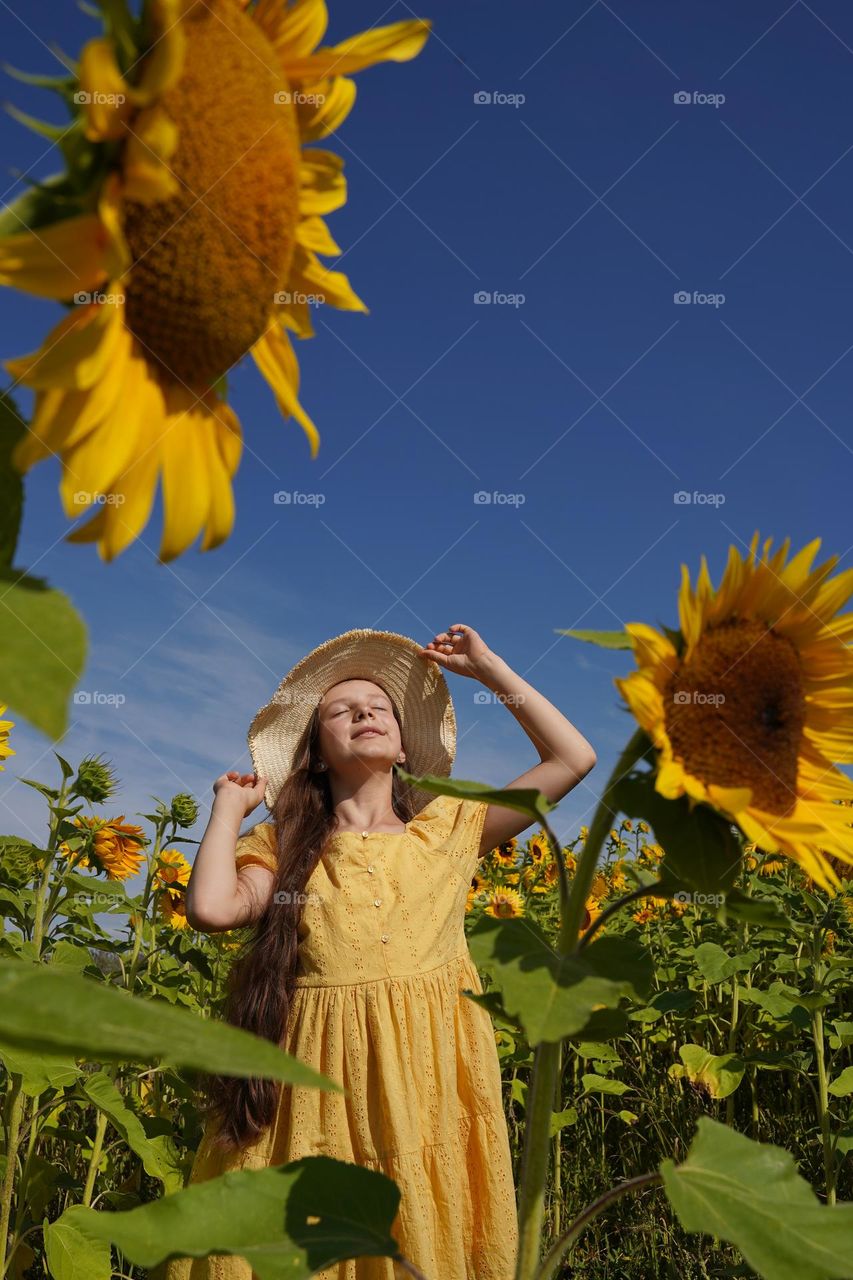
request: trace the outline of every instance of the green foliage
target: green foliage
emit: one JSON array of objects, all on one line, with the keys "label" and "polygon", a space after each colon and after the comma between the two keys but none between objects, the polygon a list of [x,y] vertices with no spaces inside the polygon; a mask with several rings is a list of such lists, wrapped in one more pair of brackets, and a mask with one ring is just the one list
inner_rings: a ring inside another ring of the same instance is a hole
[{"label": "green foliage", "polygon": [[26,424],[19,414],[13,398],[7,393],[0,392],[0,568],[11,568],[18,539],[23,509],[23,478],[20,472],[11,466],[11,453],[26,431]]},{"label": "green foliage", "polygon": [[[492,1015],[518,1177],[524,1137],[537,1124],[553,1155],[545,1235],[570,1234],[572,1271],[590,1280],[767,1275],[772,1280],[798,1275],[830,1280],[848,1242],[849,1206],[819,1201],[851,1197],[853,1008],[849,962],[853,937],[853,883],[829,901],[789,866],[769,877],[737,850],[737,880],[725,893],[688,889],[671,868],[686,843],[652,846],[646,820],[626,820],[608,836],[602,864],[590,883],[592,918],[634,887],[654,893],[626,903],[584,946],[560,952],[560,900],[553,877],[546,890],[541,840],[511,858],[483,858],[464,928],[485,989],[461,993]],[[116,1271],[135,1280],[158,1280],[168,1258],[232,1253],[248,1260],[258,1277],[303,1276],[354,1256],[399,1257],[390,1232],[400,1193],[390,1178],[322,1156],[272,1168],[234,1171],[185,1186],[202,1131],[194,1073],[214,1071],[340,1089],[272,1044],[237,1030],[218,1017],[237,936],[196,934],[180,916],[159,911],[164,899],[180,903],[186,876],[166,888],[156,877],[161,853],[186,842],[197,804],[190,795],[157,802],[138,833],[141,891],[128,878],[108,880],[83,810],[108,805],[119,783],[96,758],[75,766],[58,755],[59,785],[27,780],[50,809],[44,848],[17,837],[0,837],[0,1060],[13,1162],[0,1156],[0,1206],[9,1192],[13,1280],[110,1280]],[[438,778],[433,789],[506,803],[544,823],[551,806],[539,793],[496,791]],[[518,886],[523,915],[498,919],[484,909],[501,883]],[[555,1088],[537,1097],[533,1062],[556,1052]],[[562,852],[573,876],[580,839]],[[661,1161],[666,1194],[650,1189]]]},{"label": "green foliage", "polygon": [[382,1174],[322,1156],[313,1156],[284,1166],[230,1172],[126,1212],[104,1213],[73,1205],[46,1231],[47,1259],[55,1280],[111,1280],[110,1245],[115,1244],[127,1260],[149,1269],[173,1256],[204,1257],[212,1253],[244,1256],[260,1280],[302,1280],[322,1268],[348,1258],[377,1255],[392,1258],[401,1256],[390,1230],[401,1196],[396,1184]]},{"label": "green foliage", "polygon": [[530,1046],[588,1034],[596,1026],[595,1015],[600,1009],[616,1009],[624,997],[648,992],[651,982],[651,960],[642,946],[627,939],[607,938],[591,944],[579,957],[561,957],[534,923],[526,920],[495,920],[485,916],[469,934],[469,947],[476,964],[491,977],[502,1011],[522,1024]]},{"label": "green foliage", "polygon": [[22,715],[35,727],[54,739],[62,737],[67,728],[69,699],[83,669],[86,657],[87,639],[85,624],[66,596],[48,586],[45,580],[8,569],[0,571],[0,589],[4,642],[0,659],[0,698],[7,699],[15,713]]},{"label": "green foliage", "polygon": [[833,1206],[821,1205],[811,1188],[798,1174],[791,1154],[775,1146],[755,1143],[725,1126],[703,1116],[686,1160],[680,1166],[667,1159],[661,1167],[666,1193],[683,1226],[690,1231],[705,1232],[736,1244],[748,1263],[766,1280],[843,1280],[850,1275],[853,1256],[853,1204]]},{"label": "green foliage", "polygon": [[628,633],[623,631],[615,632],[569,629],[555,629],[555,634],[570,636],[574,638],[594,644],[600,647],[611,649],[631,649],[632,641]]},{"label": "green foliage", "polygon": [[412,775],[399,765],[395,765],[394,770],[406,784],[415,784],[425,791],[498,805],[529,815],[532,821],[545,818],[550,811],[556,807],[555,803],[548,800],[540,791],[533,789],[500,789],[490,788],[479,783],[433,775]]},{"label": "green foliage", "polygon": [[146,1063],[159,1062],[174,1066],[238,1076],[251,1075],[342,1092],[341,1086],[280,1051],[276,1046],[220,1021],[202,1021],[187,1012],[160,1002],[135,1000],[131,995],[61,968],[8,959],[0,961],[0,1033],[6,1043],[28,1051],[69,1051],[92,1060],[108,1062],[131,1061]]}]

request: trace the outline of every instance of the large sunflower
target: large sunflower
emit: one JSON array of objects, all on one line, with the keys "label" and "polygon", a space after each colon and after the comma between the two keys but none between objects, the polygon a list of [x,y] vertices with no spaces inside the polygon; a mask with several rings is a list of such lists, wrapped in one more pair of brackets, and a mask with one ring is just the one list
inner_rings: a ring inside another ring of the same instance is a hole
[{"label": "large sunflower", "polygon": [[849,807],[835,801],[853,799],[853,782],[834,765],[853,761],[853,613],[838,614],[853,590],[853,569],[831,576],[837,556],[811,569],[821,541],[817,538],[787,562],[790,538],[771,557],[769,538],[757,561],[758,533],[754,534],[747,559],[732,545],[722,583],[714,590],[703,555],[695,591],[684,565],[679,602],[680,631],[662,633],[643,623],[627,624],[638,669],[615,683],[659,753],[654,787],[666,798],[688,797],[710,804],[731,819],[760,849],[789,856],[826,889],[839,880],[826,855],[853,864],[853,829]]},{"label": "large sunflower", "polygon": [[383,60],[411,60],[423,47],[430,24],[417,19],[378,27],[333,46],[317,48],[327,28],[326,0],[145,0],[139,20],[130,16],[123,0],[102,1],[107,33],[84,46],[75,79],[55,83],[75,115],[60,139],[69,171],[19,203],[0,241],[0,282],[71,304],[71,309],[35,354],[6,362],[15,380],[36,390],[33,420],[12,458],[21,472],[52,454],[62,458],[61,499],[69,519],[96,507],[95,517],[67,536],[70,542],[96,541],[101,558],[111,560],[138,536],[149,518],[159,477],[165,516],[159,558],[166,563],[186,549],[203,529],[202,551],[226,540],[235,518],[231,482],[243,451],[240,423],[225,399],[224,375],[250,350],[285,417],[295,417],[308,436],[312,458],[318,452],[319,434],[298,400],[299,372],[289,333],[312,337],[311,307],[321,301],[347,310],[367,310],[342,272],[327,269],[318,258],[340,253],[322,218],[347,200],[341,158],[325,149],[302,147],[332,134],[351,110],[357,89],[349,74]]}]

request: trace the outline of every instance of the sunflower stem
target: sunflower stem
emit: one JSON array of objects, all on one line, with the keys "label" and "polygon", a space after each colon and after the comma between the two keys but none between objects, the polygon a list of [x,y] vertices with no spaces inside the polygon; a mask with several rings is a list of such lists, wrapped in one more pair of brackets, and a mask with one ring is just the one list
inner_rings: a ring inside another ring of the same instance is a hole
[{"label": "sunflower stem", "polygon": [[63,780],[55,806],[51,814],[50,827],[46,861],[43,868],[41,881],[36,891],[35,912],[33,935],[33,945],[36,959],[40,957],[45,932],[51,918],[52,907],[46,911],[53,867],[57,854],[59,843],[59,834],[61,819],[58,814],[64,809],[68,793],[67,780]]},{"label": "sunflower stem", "polygon": [[559,1264],[588,1225],[611,1204],[624,1196],[646,1188],[661,1185],[662,1177],[660,1173],[654,1172],[635,1177],[610,1189],[584,1208],[572,1223],[565,1235],[554,1244],[536,1274],[535,1280],[552,1280]]},{"label": "sunflower stem", "polygon": [[[832,1205],[836,1204],[835,1163],[832,1137],[825,1052],[823,1010],[819,1008],[813,1011],[811,1020],[817,1072],[817,1084],[816,1097],[822,1140],[825,1185],[827,1204]],[[822,965],[820,956],[822,943],[822,930],[820,925],[816,925],[813,932],[814,985],[817,991],[822,984]]]},{"label": "sunflower stem", "polygon": [[87,1171],[87,1175],[81,1202],[86,1207],[90,1206],[102,1151],[105,1132],[108,1118],[106,1112],[99,1111],[97,1115],[92,1150]]},{"label": "sunflower stem", "polygon": [[24,1103],[24,1095],[22,1089],[23,1077],[17,1073],[11,1073],[8,1100],[9,1109],[8,1116],[6,1152],[6,1165],[0,1197],[0,1276],[5,1276],[11,1259],[11,1251],[16,1246],[12,1241],[10,1250],[9,1233],[12,1203],[17,1169],[17,1160]]},{"label": "sunflower stem", "polygon": [[[736,1050],[739,1012],[739,981],[737,971],[732,976],[732,994],[730,1024],[726,1051],[730,1054],[734,1054]],[[726,1100],[726,1122],[729,1126],[734,1127],[735,1111],[735,1096],[733,1091]],[[745,950],[744,929],[742,925],[739,930],[741,951]]]},{"label": "sunflower stem", "polygon": [[147,871],[141,906],[136,917],[134,942],[127,980],[127,988],[133,993],[139,965],[144,927],[147,920],[148,907],[151,897],[153,880],[157,869],[159,856],[162,846],[162,839],[165,829],[165,821],[162,825],[158,822],[155,832],[153,847],[147,859]]},{"label": "sunflower stem", "polygon": [[[534,1061],[528,1093],[519,1196],[519,1243],[514,1280],[533,1280],[539,1268],[546,1188],[551,1152],[550,1123],[562,1053],[562,1041],[537,1043],[534,1052]],[[597,805],[567,898],[561,894],[561,919],[556,950],[562,956],[577,954],[580,946],[580,931],[586,903],[601,850],[616,811],[613,793],[616,785],[644,751],[647,743],[645,731],[639,728],[632,736],[617,762]],[[556,845],[555,860],[560,865],[563,854],[547,823],[542,823],[552,847]]]}]

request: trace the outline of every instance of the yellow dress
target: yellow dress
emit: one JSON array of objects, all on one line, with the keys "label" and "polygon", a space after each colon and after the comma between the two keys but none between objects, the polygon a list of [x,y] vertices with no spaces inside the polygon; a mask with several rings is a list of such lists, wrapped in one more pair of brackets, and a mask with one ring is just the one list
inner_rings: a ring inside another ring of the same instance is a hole
[{"label": "yellow dress", "polygon": [[[347,1088],[349,1096],[300,1086],[283,1086],[276,1119],[259,1140],[227,1160],[212,1157],[205,1135],[197,1152],[189,1182],[197,1182],[234,1168],[258,1168],[320,1153],[381,1171],[398,1184],[402,1200],[391,1231],[403,1254],[430,1280],[513,1280],[518,1239],[517,1211],[497,1049],[490,1015],[461,992],[483,990],[463,929],[468,888],[477,867],[486,803],[438,795],[399,833],[340,832],[333,835],[308,881],[298,944],[297,978],[282,1048]],[[166,1264],[165,1280],[255,1280],[249,1263],[241,1257],[218,1255],[202,1259],[177,1258]],[[407,1273],[389,1258],[365,1257],[343,1261],[316,1274],[324,1280],[401,1280]],[[271,824],[262,824],[237,841],[237,863],[276,866]]]}]

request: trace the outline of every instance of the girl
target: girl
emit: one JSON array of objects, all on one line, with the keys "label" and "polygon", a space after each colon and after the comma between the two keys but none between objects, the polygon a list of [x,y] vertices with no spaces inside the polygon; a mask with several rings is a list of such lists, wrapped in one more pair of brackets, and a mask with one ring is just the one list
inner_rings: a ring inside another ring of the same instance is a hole
[{"label": "girl", "polygon": [[[404,1257],[430,1280],[512,1280],[517,1246],[517,1213],[496,1043],[488,1012],[461,993],[483,991],[463,930],[468,889],[481,857],[531,824],[514,810],[408,789],[392,767],[399,762],[412,774],[449,775],[455,752],[455,716],[442,669],[477,680],[511,711],[538,750],[539,762],[507,786],[538,789],[555,802],[578,784],[596,763],[594,749],[560,712],[497,656],[471,627],[458,623],[423,647],[405,636],[357,629],[323,643],[294,667],[253,721],[248,738],[255,774],[226,773],[215,781],[212,815],[196,857],[187,892],[187,919],[205,932],[254,925],[250,943],[231,968],[226,1020],[266,1038],[345,1087],[346,1094],[252,1079],[213,1076],[207,1083],[207,1126],[189,1180],[195,1183],[231,1169],[278,1165],[319,1153],[380,1171],[397,1182],[402,1196],[392,1232]],[[168,1262],[165,1280],[250,1280],[253,1271],[243,1257],[221,1255]],[[368,1256],[341,1262],[319,1273],[326,1280],[393,1280],[404,1272],[390,1257]],[[240,824],[264,799],[273,819],[238,838]]]}]

